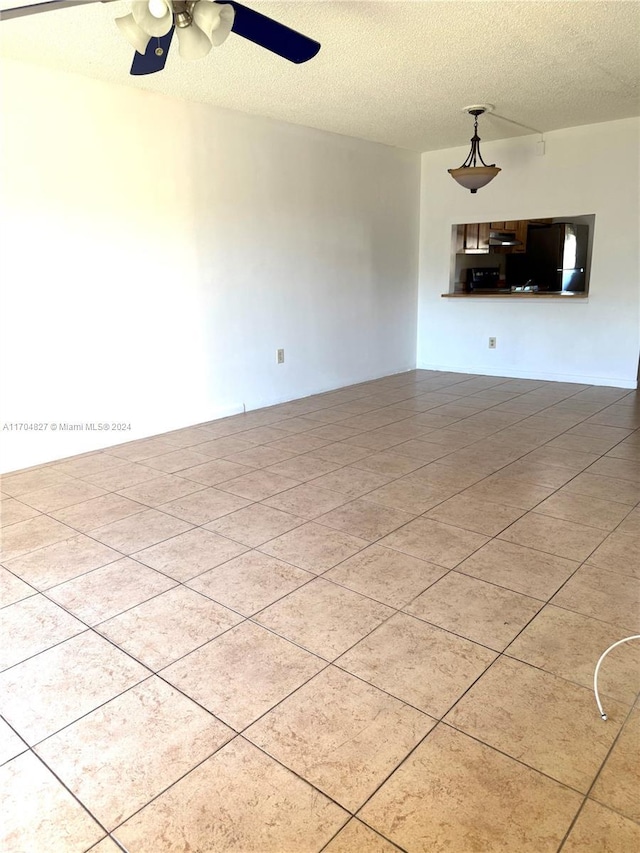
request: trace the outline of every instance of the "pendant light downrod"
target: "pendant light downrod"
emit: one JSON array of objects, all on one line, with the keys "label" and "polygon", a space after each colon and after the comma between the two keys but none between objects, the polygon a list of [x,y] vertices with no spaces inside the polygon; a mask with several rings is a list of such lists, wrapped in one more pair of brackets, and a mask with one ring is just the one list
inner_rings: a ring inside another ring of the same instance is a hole
[{"label": "pendant light downrod", "polygon": [[[478,189],[488,184],[501,170],[493,164],[489,165],[484,162],[480,150],[480,138],[478,134],[478,116],[486,112],[486,107],[474,107],[467,110],[469,114],[474,116],[474,134],[471,139],[471,147],[468,156],[459,168],[448,170],[449,174],[461,185],[475,194]],[[478,159],[482,165],[478,165]]]}]

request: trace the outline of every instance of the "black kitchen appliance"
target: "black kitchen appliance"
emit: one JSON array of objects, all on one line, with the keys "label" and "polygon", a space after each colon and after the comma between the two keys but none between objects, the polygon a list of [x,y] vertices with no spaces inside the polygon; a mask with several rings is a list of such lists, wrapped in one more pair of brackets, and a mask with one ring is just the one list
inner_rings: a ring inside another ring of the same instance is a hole
[{"label": "black kitchen appliance", "polygon": [[531,261],[529,254],[518,254],[514,253],[505,255],[505,274],[506,284],[508,288],[528,286],[532,278]]},{"label": "black kitchen appliance", "polygon": [[467,271],[467,290],[470,292],[487,291],[491,291],[499,289],[499,267],[481,267],[479,268],[469,268]]},{"label": "black kitchen appliance", "polygon": [[526,256],[528,260],[529,277],[540,289],[554,292],[584,292],[586,288],[586,276],[588,229],[587,224],[561,223],[554,223],[541,227],[529,227],[528,231]]}]

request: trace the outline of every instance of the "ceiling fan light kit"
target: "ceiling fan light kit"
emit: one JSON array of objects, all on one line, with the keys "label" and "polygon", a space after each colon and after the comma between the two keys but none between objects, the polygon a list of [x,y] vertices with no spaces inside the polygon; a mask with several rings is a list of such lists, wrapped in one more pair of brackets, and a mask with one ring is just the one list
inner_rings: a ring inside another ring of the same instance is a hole
[{"label": "ceiling fan light kit", "polygon": [[193,21],[207,36],[214,47],[222,44],[232,31],[235,15],[233,6],[226,4],[222,5],[202,0],[196,3],[193,12]]},{"label": "ceiling fan light kit", "polygon": [[[471,139],[471,147],[468,156],[459,168],[448,170],[449,174],[462,186],[474,194],[481,188],[487,185],[501,170],[493,164],[489,165],[484,162],[480,152],[480,138],[478,134],[478,116],[494,109],[489,105],[481,105],[465,108],[464,111],[474,116],[474,134]],[[477,165],[479,160],[481,165]]]},{"label": "ceiling fan light kit", "polygon": [[[231,32],[295,64],[301,64],[315,57],[321,47],[320,43],[278,22],[235,1],[213,0],[132,0],[131,14],[115,19],[118,29],[136,51],[130,71],[131,75],[147,75],[163,70],[173,35],[177,29],[180,57],[189,60],[200,59],[208,54],[212,46],[220,46]],[[45,0],[25,6],[0,10],[0,20],[8,20],[93,3],[99,0]],[[100,0],[105,3],[113,0]]]},{"label": "ceiling fan light kit", "polygon": [[186,60],[198,60],[207,55],[213,46],[220,46],[231,32],[235,15],[233,7],[227,4],[222,5],[211,0],[177,0],[173,2],[169,0],[133,0],[131,14],[115,20],[119,29],[138,53],[144,54],[152,37],[158,38],[168,35],[174,26],[176,27],[180,57]]},{"label": "ceiling fan light kit", "polygon": [[116,19],[116,24],[122,34],[138,53],[144,54],[151,38],[135,21],[133,13]]},{"label": "ceiling fan light kit", "polygon": [[148,3],[143,0],[135,0],[131,4],[131,11],[136,23],[144,32],[153,37],[159,37],[167,34],[173,25],[173,12],[171,4],[168,0],[148,0]]},{"label": "ceiling fan light kit", "polygon": [[203,31],[194,24],[184,27],[177,27],[177,34],[180,58],[187,60],[197,60],[202,58],[208,54],[212,47],[212,44]]}]

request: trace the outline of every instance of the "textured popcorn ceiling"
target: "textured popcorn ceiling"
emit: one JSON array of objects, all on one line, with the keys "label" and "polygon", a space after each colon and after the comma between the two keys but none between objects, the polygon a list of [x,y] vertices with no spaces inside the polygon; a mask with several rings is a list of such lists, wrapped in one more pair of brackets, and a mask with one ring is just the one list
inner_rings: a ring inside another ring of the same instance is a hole
[{"label": "textured popcorn ceiling", "polygon": [[[174,96],[420,151],[466,144],[471,134],[471,120],[459,111],[468,104],[493,103],[497,112],[529,126],[549,130],[640,115],[640,4],[634,0],[590,2],[503,2],[499,0],[434,2],[430,0],[371,2],[268,2],[245,0],[246,4],[321,41],[323,47],[317,57],[305,65],[296,66],[232,34],[225,44],[200,61],[188,63],[180,59],[175,41],[164,72],[150,77],[129,77],[132,51],[113,24],[114,17],[127,13],[126,4],[119,2],[83,6],[0,23],[0,55]],[[480,119],[482,139],[499,139],[526,132],[493,117]],[[20,4],[18,0],[1,0],[0,9]]]}]

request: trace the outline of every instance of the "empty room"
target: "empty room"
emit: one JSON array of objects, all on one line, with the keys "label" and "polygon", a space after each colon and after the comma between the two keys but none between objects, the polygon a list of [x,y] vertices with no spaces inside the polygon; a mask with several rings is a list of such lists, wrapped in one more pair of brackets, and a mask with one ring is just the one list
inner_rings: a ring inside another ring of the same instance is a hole
[{"label": "empty room", "polygon": [[637,853],[640,842],[640,5],[636,0],[280,0],[49,0],[0,0],[0,847],[4,853]]}]

